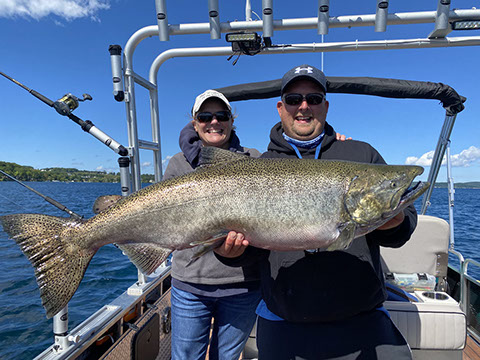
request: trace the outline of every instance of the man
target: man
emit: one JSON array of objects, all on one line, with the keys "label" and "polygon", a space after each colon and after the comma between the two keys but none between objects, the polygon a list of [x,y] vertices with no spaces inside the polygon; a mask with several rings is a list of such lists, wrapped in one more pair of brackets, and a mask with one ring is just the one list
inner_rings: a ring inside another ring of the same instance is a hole
[{"label": "man", "polygon": [[[257,339],[260,359],[411,359],[410,349],[403,337],[390,319],[382,305],[386,298],[379,251],[379,246],[400,247],[408,240],[416,226],[417,216],[414,207],[410,206],[391,220],[371,233],[354,240],[351,246],[344,251],[329,252],[318,249],[285,252],[271,251],[248,247],[248,243],[240,233],[230,236],[216,252],[224,263],[234,266],[258,261],[261,269],[262,299],[258,308]],[[267,158],[309,158],[345,160],[369,163],[385,163],[379,153],[367,143],[356,141],[336,141],[334,130],[326,121],[329,104],[325,97],[327,81],[323,72],[309,65],[302,65],[292,69],[285,74],[282,80],[281,100],[276,104],[281,121],[272,128],[268,150],[262,157]]]}]

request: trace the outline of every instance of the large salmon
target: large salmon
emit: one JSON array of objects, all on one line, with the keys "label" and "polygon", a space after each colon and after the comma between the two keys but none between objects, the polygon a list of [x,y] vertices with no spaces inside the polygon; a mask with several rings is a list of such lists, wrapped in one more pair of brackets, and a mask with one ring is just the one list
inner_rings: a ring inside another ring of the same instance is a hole
[{"label": "large salmon", "polygon": [[117,243],[142,271],[149,274],[174,250],[201,245],[199,253],[210,250],[221,242],[229,229],[243,233],[252,246],[275,250],[291,250],[321,248],[334,250],[347,248],[354,238],[366,234],[386,222],[421,195],[428,188],[428,183],[420,183],[413,189],[408,189],[415,177],[423,172],[423,168],[416,166],[398,166],[367,164],[353,162],[287,159],[254,159],[215,148],[203,148],[202,153],[203,167],[194,172],[152,185],[122,199],[109,208],[86,221],[35,214],[19,214],[0,217],[3,228],[19,245],[34,267],[47,317],[51,317],[64,307],[75,292],[92,257],[100,247],[110,243]]}]

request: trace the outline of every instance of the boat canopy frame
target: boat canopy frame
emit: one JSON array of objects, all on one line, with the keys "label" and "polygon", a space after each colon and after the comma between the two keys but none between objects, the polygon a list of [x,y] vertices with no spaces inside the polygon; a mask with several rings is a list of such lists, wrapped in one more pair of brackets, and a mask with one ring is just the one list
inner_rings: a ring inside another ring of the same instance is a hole
[{"label": "boat canopy frame", "polygon": [[[155,175],[155,181],[160,181],[162,177],[162,165],[158,95],[158,72],[162,64],[167,60],[178,57],[223,56],[235,55],[231,46],[213,47],[179,48],[165,50],[155,58],[150,67],[148,79],[141,76],[133,70],[133,56],[136,48],[143,40],[158,35],[161,41],[168,41],[169,37],[175,35],[186,35],[211,33],[211,39],[219,39],[219,33],[242,31],[262,31],[267,25],[269,34],[273,35],[273,30],[291,30],[318,29],[320,34],[325,31],[325,17],[292,19],[273,20],[272,24],[264,24],[268,20],[199,23],[172,25],[167,23],[165,0],[156,0],[158,24],[144,27],[135,32],[127,42],[123,54],[123,62],[124,94],[116,100],[125,102],[131,164],[131,185],[127,188],[137,191],[141,186],[139,149],[152,150]],[[381,29],[385,30],[387,25],[399,25],[429,23],[435,23],[435,28],[429,36],[424,38],[371,41],[362,41],[315,43],[263,46],[257,55],[347,51],[384,50],[399,49],[468,46],[480,46],[480,36],[445,37],[451,30],[451,23],[457,21],[480,20],[480,9],[448,10],[439,0],[437,11],[432,11],[401,13],[328,17],[327,32],[329,27],[346,27],[375,26],[376,30]],[[459,95],[450,86],[439,83],[365,77],[328,77],[327,92],[370,95],[395,98],[436,99],[441,101],[446,111],[445,119],[428,179],[434,185],[436,180],[457,113],[463,110],[465,98]],[[280,80],[276,80],[238,85],[219,89],[232,101],[266,98],[280,96]],[[149,90],[152,140],[138,139],[135,97],[135,83]],[[423,198],[422,213],[426,212],[433,185]],[[214,11],[218,10],[213,3]],[[249,18],[248,10],[245,17]]]}]

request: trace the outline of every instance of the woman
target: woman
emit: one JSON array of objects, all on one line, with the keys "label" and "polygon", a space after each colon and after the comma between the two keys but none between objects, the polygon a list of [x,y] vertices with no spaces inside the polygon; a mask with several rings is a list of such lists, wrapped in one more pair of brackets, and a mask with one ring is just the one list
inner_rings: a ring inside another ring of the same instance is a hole
[{"label": "woman", "polygon": [[[204,359],[207,353],[212,319],[214,320],[208,359],[238,359],[256,320],[255,310],[260,298],[258,270],[256,266],[240,267],[235,268],[226,266],[219,262],[211,251],[186,267],[195,252],[192,248],[174,252],[172,262],[172,287],[171,294],[172,316],[172,360]],[[214,90],[207,90],[196,98],[192,111],[193,120],[181,131],[179,142],[182,151],[171,158],[164,175],[164,180],[190,172],[198,166],[200,150],[202,146],[213,146],[254,157],[261,156],[257,150],[242,147],[233,127],[234,120],[231,107],[224,95]],[[236,235],[232,232],[227,236],[231,237]]]}]

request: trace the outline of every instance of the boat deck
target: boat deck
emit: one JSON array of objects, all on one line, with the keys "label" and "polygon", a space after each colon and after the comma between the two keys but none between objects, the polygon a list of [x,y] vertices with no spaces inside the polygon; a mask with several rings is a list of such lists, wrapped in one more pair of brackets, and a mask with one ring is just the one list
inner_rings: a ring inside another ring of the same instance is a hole
[{"label": "boat deck", "polygon": [[480,360],[480,344],[474,340],[474,339],[469,336],[467,336],[467,340],[465,348],[463,352],[463,360]]}]

